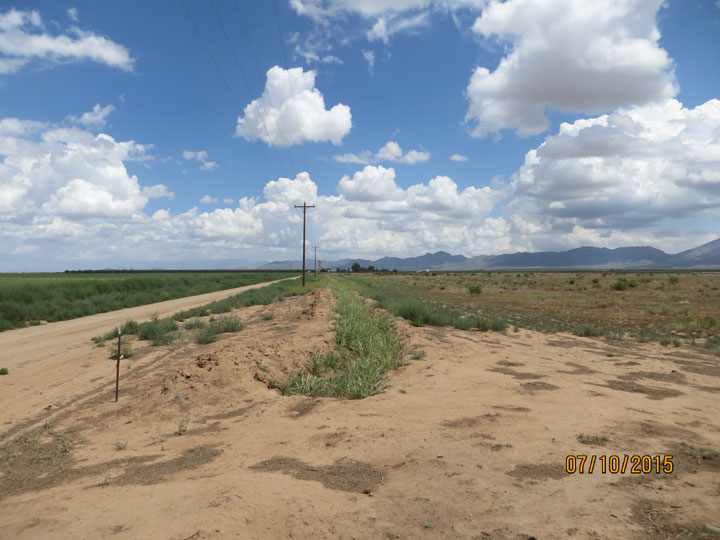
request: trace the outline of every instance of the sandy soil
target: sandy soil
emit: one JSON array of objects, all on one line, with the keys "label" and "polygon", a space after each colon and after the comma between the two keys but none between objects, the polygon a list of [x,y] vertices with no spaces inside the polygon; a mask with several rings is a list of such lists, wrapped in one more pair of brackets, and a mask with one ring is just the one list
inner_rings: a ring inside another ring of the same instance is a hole
[{"label": "sandy soil", "polygon": [[[705,525],[720,527],[720,460],[696,448],[720,448],[720,359],[687,349],[520,331],[501,334],[411,327],[399,319],[394,325],[407,346],[409,364],[388,376],[392,385],[381,395],[358,401],[281,396],[266,384],[307,362],[311,351],[332,348],[332,294],[322,289],[310,295],[236,311],[247,325],[243,331],[202,347],[188,338],[169,347],[151,348],[134,342],[136,356],[123,362],[120,403],[113,403],[114,363],[88,340],[108,325],[89,333],[87,342],[66,342],[62,362],[45,358],[33,381],[20,360],[10,376],[1,378],[2,430],[14,437],[34,427],[0,463],[0,539],[241,539],[308,538],[377,539],[720,538]],[[593,474],[566,474],[567,455],[673,455],[673,474],[601,474],[599,461]],[[42,334],[50,325],[35,330],[37,343],[53,342]],[[59,376],[52,384],[45,371]]]}]

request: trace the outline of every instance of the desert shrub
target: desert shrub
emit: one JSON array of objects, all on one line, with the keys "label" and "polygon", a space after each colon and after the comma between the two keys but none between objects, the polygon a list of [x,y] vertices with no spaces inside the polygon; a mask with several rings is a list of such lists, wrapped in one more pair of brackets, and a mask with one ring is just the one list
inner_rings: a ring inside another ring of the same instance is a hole
[{"label": "desert shrub", "polygon": [[7,375],[9,374],[9,370],[6,368],[0,368],[0,375]]},{"label": "desert shrub", "polygon": [[[127,343],[123,343],[125,344],[121,344],[121,348],[120,353],[122,358],[121,359],[125,358],[129,358],[133,356],[133,353],[131,345]],[[108,347],[109,359],[114,360],[118,360],[117,353],[117,347],[115,346]]]},{"label": "desert shrub", "polygon": [[177,337],[176,332],[178,328],[177,323],[173,320],[169,318],[163,319],[159,319],[156,315],[150,321],[138,324],[138,335],[141,340],[148,340],[154,346],[166,345],[172,343]]},{"label": "desert shrub", "polygon": [[615,290],[620,290],[618,291],[626,290],[628,287],[628,282],[624,280],[619,280],[613,283],[612,283],[611,287]]},{"label": "desert shrub", "polygon": [[469,330],[475,326],[475,319],[468,317],[457,317],[453,322],[453,327],[457,329],[464,330]]},{"label": "desert shrub", "polygon": [[187,330],[198,329],[204,328],[205,327],[207,323],[206,323],[197,317],[194,317],[194,318],[184,323],[183,327]]},{"label": "desert shrub", "polygon": [[677,284],[679,281],[679,277],[675,276],[670,276],[668,280],[670,284]]},{"label": "desert shrub", "polygon": [[234,316],[227,316],[225,317],[219,317],[212,322],[211,326],[214,326],[218,333],[228,333],[239,332],[244,328],[244,324],[242,322],[238,317]]},{"label": "desert shrub", "polygon": [[571,332],[575,335],[583,337],[595,337],[600,336],[605,334],[605,331],[603,329],[596,327],[592,325],[583,325],[574,328]]},{"label": "desert shrub", "polygon": [[195,336],[195,342],[199,344],[207,344],[215,342],[218,334],[213,327],[207,325],[199,329]]},{"label": "desert shrub", "polygon": [[486,331],[490,330],[491,324],[491,322],[489,318],[484,316],[480,316],[476,318],[475,325],[478,330],[482,331]]},{"label": "desert shrub", "polygon": [[467,288],[471,294],[481,294],[482,292],[482,286],[479,284],[471,284],[467,285]]},{"label": "desert shrub", "polygon": [[212,318],[210,323],[200,328],[195,337],[196,344],[208,344],[216,341],[218,335],[222,333],[231,333],[240,331],[244,328],[244,324],[235,316],[226,316],[213,319]]}]

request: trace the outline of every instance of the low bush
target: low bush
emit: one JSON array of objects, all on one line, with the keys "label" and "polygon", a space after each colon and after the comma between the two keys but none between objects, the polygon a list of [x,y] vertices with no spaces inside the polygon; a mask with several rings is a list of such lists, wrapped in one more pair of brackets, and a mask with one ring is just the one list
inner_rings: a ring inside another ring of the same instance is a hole
[{"label": "low bush", "polygon": [[201,327],[195,338],[196,343],[201,344],[208,344],[216,341],[218,335],[224,333],[232,333],[241,331],[244,327],[244,324],[235,316],[227,316],[214,319],[208,324]]},{"label": "low bush", "polygon": [[177,323],[170,318],[160,319],[156,315],[150,321],[138,324],[138,335],[141,340],[148,340],[154,346],[166,345],[172,343],[177,337],[176,331],[178,330]]},{"label": "low bush", "polygon": [[192,318],[194,319],[187,321],[183,324],[183,328],[187,330],[200,329],[205,327],[207,323],[206,323],[197,317]]},{"label": "low bush", "polygon": [[471,284],[467,285],[467,288],[471,294],[481,294],[482,292],[482,286],[479,284]]},{"label": "low bush", "polygon": [[[127,344],[121,344],[120,355],[121,353],[121,359],[126,359],[132,357],[133,353],[131,345],[126,343]],[[109,359],[114,360],[118,360],[117,351],[117,347],[110,346],[108,347]]]},{"label": "low bush", "polygon": [[575,335],[583,337],[596,337],[604,335],[606,333],[603,329],[596,327],[592,325],[584,325],[573,328],[572,333]]}]

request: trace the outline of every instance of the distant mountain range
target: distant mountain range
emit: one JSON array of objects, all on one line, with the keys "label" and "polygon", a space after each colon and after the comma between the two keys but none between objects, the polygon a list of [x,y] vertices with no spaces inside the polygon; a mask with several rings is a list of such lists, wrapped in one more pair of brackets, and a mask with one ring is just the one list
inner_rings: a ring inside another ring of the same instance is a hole
[{"label": "distant mountain range", "polygon": [[[409,258],[385,257],[376,260],[360,259],[345,259],[337,261],[322,261],[322,267],[330,269],[350,269],[355,262],[364,267],[373,266],[377,269],[383,269],[405,271],[439,270],[448,271],[473,270],[534,269],[659,269],[720,268],[720,238],[700,246],[675,254],[669,254],[655,248],[646,246],[626,247],[613,249],[589,247],[583,247],[561,252],[544,252],[530,253],[526,252],[489,256],[466,257],[462,255],[452,255],[442,251]],[[302,269],[302,261],[276,261],[264,265],[260,269]],[[306,267],[312,268],[313,262],[309,260]]]}]

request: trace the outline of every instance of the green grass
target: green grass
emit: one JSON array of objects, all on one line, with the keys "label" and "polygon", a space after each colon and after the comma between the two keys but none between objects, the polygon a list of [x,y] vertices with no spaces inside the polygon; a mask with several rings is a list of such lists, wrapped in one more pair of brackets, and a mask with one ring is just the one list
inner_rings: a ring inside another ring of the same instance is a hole
[{"label": "green grass", "polygon": [[337,297],[336,314],[333,327],[336,337],[335,350],[323,355],[314,352],[307,366],[290,375],[286,381],[281,382],[273,381],[272,386],[279,388],[284,395],[330,396],[358,399],[377,394],[385,388],[384,374],[389,370],[397,368],[403,364],[404,351],[399,339],[391,330],[391,323],[387,316],[377,316],[361,299],[344,286],[333,291]]},{"label": "green grass", "polygon": [[196,317],[188,321],[183,324],[183,328],[187,330],[200,329],[204,328],[207,323]]},{"label": "green grass", "polygon": [[227,313],[234,309],[256,305],[267,305],[284,297],[307,294],[323,282],[307,279],[307,285],[304,290],[297,280],[276,283],[259,288],[249,290],[230,297],[191,309],[178,312],[173,315],[173,320],[182,321],[194,317],[202,317],[214,314]]},{"label": "green grass", "polygon": [[596,327],[592,325],[587,324],[573,328],[572,333],[578,336],[585,337],[596,337],[601,336],[606,334],[606,330]]},{"label": "green grass", "polygon": [[138,324],[138,339],[150,341],[153,346],[167,345],[173,342],[178,336],[177,332],[178,326],[176,322],[170,318],[159,319],[155,314],[150,321],[145,322]]},{"label": "green grass", "polygon": [[241,331],[244,327],[244,324],[235,316],[226,316],[222,317],[218,317],[200,328],[195,337],[196,344],[208,344],[216,341],[218,335],[224,333],[232,333]]},{"label": "green grass", "polygon": [[118,338],[118,332],[120,329],[123,336],[128,335],[138,334],[139,327],[139,323],[133,320],[127,320],[123,326],[119,328],[117,327],[103,335],[93,337],[92,341],[101,346],[105,341]]},{"label": "green grass", "polygon": [[103,272],[38,274],[0,274],[0,331],[22,327],[42,321],[52,322],[177,298],[243,286],[278,279],[297,274],[296,272]]}]

